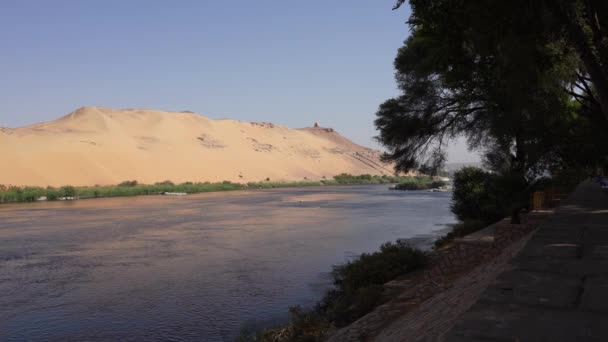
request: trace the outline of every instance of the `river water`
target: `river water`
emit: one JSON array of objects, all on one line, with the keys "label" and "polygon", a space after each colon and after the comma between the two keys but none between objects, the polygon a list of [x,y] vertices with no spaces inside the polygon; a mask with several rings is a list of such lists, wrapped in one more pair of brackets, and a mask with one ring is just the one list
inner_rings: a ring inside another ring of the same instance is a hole
[{"label": "river water", "polygon": [[297,305],[309,306],[318,301],[330,283],[329,274],[332,265],[364,252],[375,251],[383,242],[409,237],[414,245],[428,246],[439,232],[455,220],[449,211],[450,193],[388,191],[388,185],[365,186],[320,187],[210,193],[178,197],[154,196],[41,203],[0,206],[0,341],[232,341],[243,326],[260,326],[285,319],[288,306]]}]

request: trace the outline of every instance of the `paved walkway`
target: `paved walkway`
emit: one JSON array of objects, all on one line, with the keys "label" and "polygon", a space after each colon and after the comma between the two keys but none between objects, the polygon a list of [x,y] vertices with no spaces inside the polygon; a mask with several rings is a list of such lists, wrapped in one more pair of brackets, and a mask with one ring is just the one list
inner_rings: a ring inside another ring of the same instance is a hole
[{"label": "paved walkway", "polygon": [[493,285],[487,288],[477,302],[457,320],[445,339],[452,342],[471,341],[608,341],[608,192],[602,190],[595,182],[587,181],[581,184],[551,219],[542,225],[519,254],[511,262],[511,269],[501,274]]},{"label": "paved walkway", "polygon": [[453,244],[433,253],[429,267],[422,272],[415,272],[385,284],[385,295],[391,299],[354,323],[335,332],[329,340],[331,342],[345,342],[378,341],[382,342],[399,341],[441,341],[453,326],[456,320],[474,304],[488,286],[493,283],[500,274],[512,267],[509,263],[520,251],[531,236],[531,232],[551,216],[552,212],[536,212],[532,214],[522,215],[523,225],[511,225],[507,218],[477,232],[455,240]]},{"label": "paved walkway", "polygon": [[508,266],[509,261],[521,250],[528,240],[529,235],[510,245],[497,256],[490,261],[482,264],[456,280],[444,291],[433,296],[394,321],[372,339],[378,342],[399,342],[403,341],[414,342],[441,341],[457,320],[464,312],[472,306],[484,291]]}]

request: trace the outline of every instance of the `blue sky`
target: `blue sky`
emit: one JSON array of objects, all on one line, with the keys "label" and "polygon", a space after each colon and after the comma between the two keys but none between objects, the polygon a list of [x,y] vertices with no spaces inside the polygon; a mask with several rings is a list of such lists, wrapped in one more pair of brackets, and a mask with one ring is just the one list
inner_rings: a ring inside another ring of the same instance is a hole
[{"label": "blue sky", "polygon": [[[361,144],[378,147],[372,139],[376,132],[373,126],[374,114],[380,103],[397,94],[392,63],[397,50],[407,36],[409,8],[391,11],[394,0],[285,1],[277,0],[235,1],[77,0],[1,0],[0,8],[0,126],[16,127],[60,117],[81,106],[105,106],[115,108],[147,108],[177,111],[189,110],[214,118],[228,118],[250,121],[268,121],[295,127],[309,126],[317,120],[324,126],[333,127],[346,136]],[[461,144],[456,144],[449,159],[454,162],[472,160]]]}]

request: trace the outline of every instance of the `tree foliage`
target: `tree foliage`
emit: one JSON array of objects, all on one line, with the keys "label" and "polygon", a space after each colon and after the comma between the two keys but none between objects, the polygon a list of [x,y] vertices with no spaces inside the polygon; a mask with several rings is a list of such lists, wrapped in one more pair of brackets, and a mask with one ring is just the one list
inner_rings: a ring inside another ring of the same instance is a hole
[{"label": "tree foliage", "polygon": [[[524,195],[535,178],[557,168],[594,164],[605,155],[608,106],[603,106],[602,80],[608,70],[605,26],[601,25],[606,17],[606,5],[597,1],[545,1],[517,0],[506,2],[482,0],[410,0],[412,14],[408,21],[411,33],[395,58],[396,80],[402,95],[380,104],[375,123],[380,133],[378,138],[388,149],[385,159],[395,162],[398,169],[438,169],[446,159],[445,150],[451,140],[460,136],[466,136],[470,148],[481,151],[487,168],[504,178],[515,217],[518,209],[526,200]],[[398,1],[396,8],[405,2]],[[594,65],[600,72],[593,72]]]},{"label": "tree foliage", "polygon": [[454,184],[453,199],[451,207],[452,211],[461,222],[476,221],[480,221],[486,224],[494,222],[509,214],[510,210],[505,204],[500,189],[500,185],[499,177],[482,169],[473,167],[466,167],[455,173],[454,180]]},{"label": "tree foliage", "polygon": [[[507,19],[517,19],[517,9],[527,20],[526,24],[531,28],[529,32],[532,36],[540,40],[557,41],[565,39],[568,45],[572,47],[581,61],[584,68],[579,74],[577,83],[582,86],[575,97],[584,93],[584,99],[599,107],[605,118],[608,118],[608,2],[601,0],[514,0],[505,4],[516,12],[505,12],[503,17]],[[437,14],[446,8],[441,6],[442,1],[411,0],[410,3],[415,14],[413,18],[420,13],[425,14]],[[495,14],[499,16],[505,7],[494,1],[479,0],[467,1],[469,5],[481,8],[496,8]],[[400,8],[406,0],[397,0],[393,10]],[[453,13],[458,16],[470,9],[463,7],[461,11]],[[456,5],[462,5],[462,1],[450,1]]]}]

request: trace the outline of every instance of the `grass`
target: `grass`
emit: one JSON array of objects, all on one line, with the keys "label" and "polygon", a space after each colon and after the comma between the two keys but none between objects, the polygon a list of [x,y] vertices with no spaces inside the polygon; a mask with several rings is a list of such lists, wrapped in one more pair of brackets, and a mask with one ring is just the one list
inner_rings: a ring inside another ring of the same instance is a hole
[{"label": "grass", "polygon": [[370,253],[365,253],[354,259],[343,264],[334,266],[332,273],[334,287],[328,291],[320,303],[310,310],[305,310],[299,307],[289,308],[290,316],[289,322],[285,325],[259,332],[242,332],[237,341],[269,341],[323,341],[332,330],[348,325],[383,303],[388,299],[384,294],[383,284],[410,272],[420,269],[428,263],[428,254],[410,246],[406,243],[398,240],[394,243],[390,242],[383,244],[378,252]]},{"label": "grass", "polygon": [[188,182],[176,184],[170,181],[166,181],[153,184],[140,184],[135,180],[125,181],[117,185],[99,186],[83,186],[45,187],[26,187],[0,185],[0,203],[33,202],[44,197],[50,201],[58,200],[66,197],[83,199],[90,198],[115,197],[161,194],[165,192],[175,192],[192,194],[196,193],[253,189],[261,189],[314,186],[398,183],[407,181],[414,177],[394,176],[383,176],[361,175],[355,176],[347,174],[341,174],[329,179],[323,179],[319,181],[306,180],[293,182],[274,182],[266,177],[266,181],[243,183],[238,183],[227,181],[211,183],[207,182]]}]

